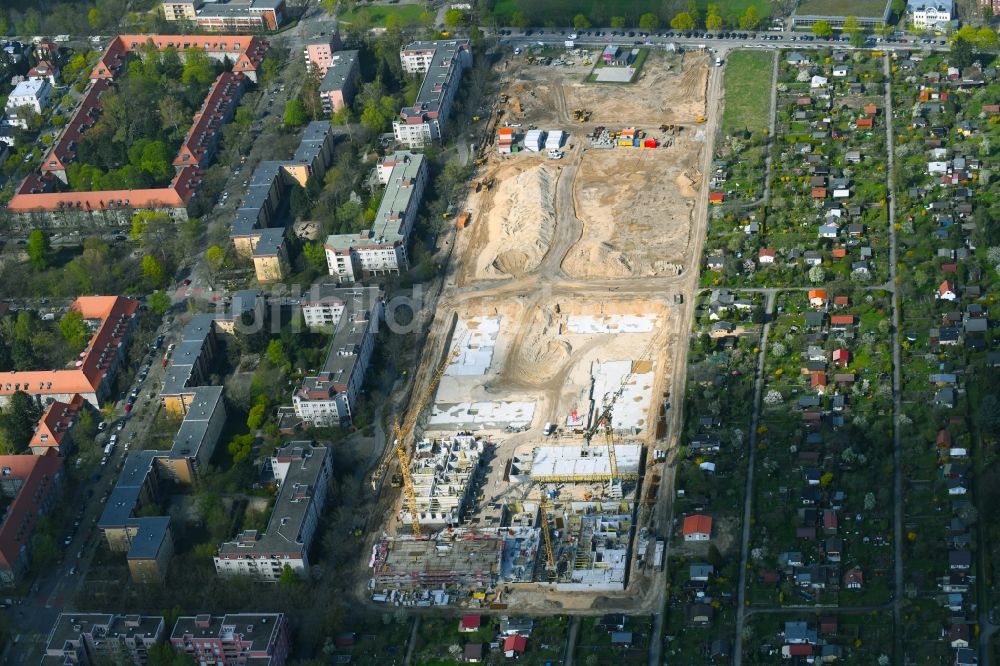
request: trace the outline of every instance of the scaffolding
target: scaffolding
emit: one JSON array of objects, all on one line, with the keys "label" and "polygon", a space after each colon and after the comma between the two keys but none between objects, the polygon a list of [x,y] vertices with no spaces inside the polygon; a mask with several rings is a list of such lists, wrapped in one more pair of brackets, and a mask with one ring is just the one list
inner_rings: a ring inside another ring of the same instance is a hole
[{"label": "scaffolding", "polygon": [[[425,439],[416,446],[411,457],[411,473],[419,524],[427,526],[457,526],[462,521],[462,514],[469,501],[472,480],[479,466],[485,443],[472,435],[457,435],[448,439],[436,440]],[[399,516],[403,523],[412,523],[409,504],[404,503]]]},{"label": "scaffolding", "polygon": [[430,539],[422,539],[411,536],[385,537],[379,544],[375,554],[374,579],[373,583],[376,588],[421,589],[456,587],[467,589],[485,589],[493,586],[499,573],[504,549],[504,537],[496,532],[447,529]]}]

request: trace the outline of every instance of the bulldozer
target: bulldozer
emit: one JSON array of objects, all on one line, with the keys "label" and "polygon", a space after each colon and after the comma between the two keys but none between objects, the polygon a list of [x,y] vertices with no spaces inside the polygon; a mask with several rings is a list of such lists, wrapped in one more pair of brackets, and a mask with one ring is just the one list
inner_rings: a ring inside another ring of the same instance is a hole
[{"label": "bulldozer", "polygon": [[699,116],[695,118],[695,122],[698,124],[702,124],[706,122],[707,118],[703,116]]}]

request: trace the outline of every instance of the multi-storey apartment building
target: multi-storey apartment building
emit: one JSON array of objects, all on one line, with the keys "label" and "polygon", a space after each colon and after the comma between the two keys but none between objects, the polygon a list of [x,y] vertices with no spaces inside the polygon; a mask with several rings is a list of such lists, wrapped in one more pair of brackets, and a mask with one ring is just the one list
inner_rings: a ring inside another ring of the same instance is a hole
[{"label": "multi-storey apartment building", "polygon": [[190,654],[198,664],[218,666],[283,666],[287,658],[289,649],[289,635],[286,617],[281,613],[233,613],[222,616],[212,616],[207,614],[179,617],[170,635],[170,642],[176,652]]},{"label": "multi-storey apartment building", "polygon": [[407,73],[421,73],[425,74],[414,105],[403,108],[393,126],[395,139],[410,148],[420,148],[441,138],[444,124],[450,114],[451,108],[463,71],[472,64],[471,46],[468,40],[440,40],[438,41],[415,42],[403,48],[400,55],[403,68]]},{"label": "multi-storey apartment building", "polygon": [[279,449],[269,461],[279,489],[273,511],[265,531],[246,530],[237,535],[235,540],[223,543],[214,559],[217,573],[222,576],[248,576],[264,582],[278,582],[286,567],[303,577],[309,569],[308,553],[326,498],[332,471],[331,449],[306,441],[294,441]]}]

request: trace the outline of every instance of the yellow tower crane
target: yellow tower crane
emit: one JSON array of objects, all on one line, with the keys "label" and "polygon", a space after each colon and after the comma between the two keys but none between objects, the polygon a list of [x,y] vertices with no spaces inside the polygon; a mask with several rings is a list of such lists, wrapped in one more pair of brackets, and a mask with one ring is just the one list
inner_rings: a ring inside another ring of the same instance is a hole
[{"label": "yellow tower crane", "polygon": [[547,561],[546,568],[549,571],[554,572],[556,568],[556,563],[554,551],[547,514],[548,510],[548,503],[544,488],[539,505],[540,517],[540,523],[546,554]]},{"label": "yellow tower crane", "polygon": [[[419,416],[430,400],[448,367],[458,355],[461,344],[460,340],[456,345],[455,350],[442,361],[432,377],[430,383],[407,413],[401,425],[397,418],[393,426],[394,448],[393,452],[399,463],[413,533],[417,536],[421,536],[408,449],[408,440],[412,434]],[[372,490],[377,490],[379,480],[383,477],[392,459],[392,454],[387,453],[372,476]]]},{"label": "yellow tower crane", "polygon": [[659,336],[655,336],[647,345],[640,354],[633,362],[629,372],[623,378],[619,386],[610,396],[600,414],[594,421],[592,426],[584,433],[585,442],[589,444],[599,428],[604,428],[606,444],[608,451],[609,465],[611,478],[609,482],[613,483],[619,478],[612,423],[612,414],[614,406],[623,393],[625,387],[632,379],[635,374],[636,364],[648,359],[654,351]]}]

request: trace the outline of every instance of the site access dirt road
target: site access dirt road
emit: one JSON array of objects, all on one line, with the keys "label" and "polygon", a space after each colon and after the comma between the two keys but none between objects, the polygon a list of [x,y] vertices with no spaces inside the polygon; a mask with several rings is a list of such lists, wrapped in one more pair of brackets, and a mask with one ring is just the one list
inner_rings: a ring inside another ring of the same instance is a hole
[{"label": "site access dirt road", "polygon": [[[529,432],[501,436],[504,448],[540,438],[543,422],[563,416],[566,403],[565,389],[575,367],[594,357],[621,356],[623,343],[596,337],[578,347],[557,336],[538,336],[564,308],[574,312],[661,313],[652,360],[655,377],[647,423],[655,421],[663,395],[683,396],[688,332],[707,215],[705,180],[720,111],[721,76],[704,55],[652,53],[636,85],[583,84],[587,68],[528,65],[516,58],[508,71],[508,121],[569,132],[564,159],[552,161],[542,154],[491,155],[475,179],[495,181],[491,189],[471,193],[465,207],[472,215],[472,227],[459,231],[415,382],[418,394],[447,350],[456,318],[507,313],[513,330],[497,359],[497,375],[476,389],[507,399],[530,394],[540,400]],[[632,575],[626,592],[602,594],[556,593],[543,586],[520,586],[503,599],[521,612],[588,611],[659,612],[663,596],[663,573],[647,570]],[[634,125],[670,146],[656,149],[590,147],[584,135],[600,125],[615,130]],[[637,524],[661,533],[669,533],[672,474],[656,469],[662,480],[656,504],[642,506]],[[681,408],[667,411],[667,433],[655,446],[671,448],[679,430]],[[571,111],[578,108],[593,111],[589,123],[574,122]],[[642,336],[624,354],[636,354],[650,336]],[[672,136],[659,130],[664,123],[682,128]],[[654,428],[645,428],[642,438],[652,446]],[[675,294],[683,295],[683,305],[674,304]],[[707,123],[696,123],[697,116],[707,116]]]}]

